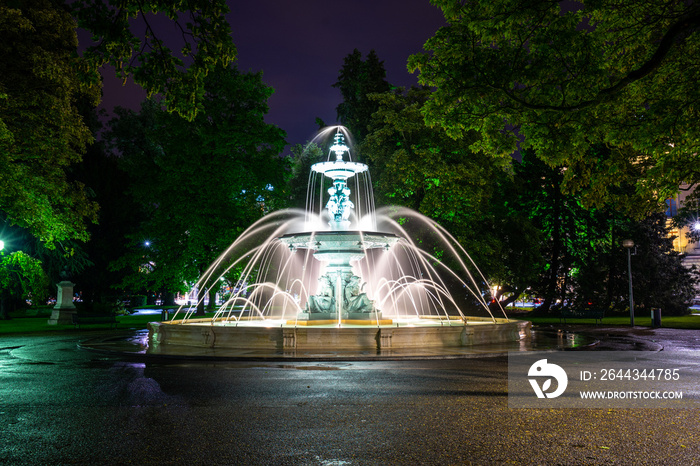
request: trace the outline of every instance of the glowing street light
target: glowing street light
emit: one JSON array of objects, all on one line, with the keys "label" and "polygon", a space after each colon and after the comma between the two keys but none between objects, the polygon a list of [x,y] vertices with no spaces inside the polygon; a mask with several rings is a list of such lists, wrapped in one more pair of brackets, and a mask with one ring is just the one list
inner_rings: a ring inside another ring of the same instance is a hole
[{"label": "glowing street light", "polygon": [[629,289],[629,298],[630,318],[631,326],[634,327],[634,312],[633,289],[632,281],[631,260],[631,249],[635,246],[634,241],[630,239],[625,239],[627,240],[623,240],[622,245],[627,249],[628,255],[628,267]]},{"label": "glowing street light", "polygon": [[0,251],[4,249],[4,241],[0,240]]}]

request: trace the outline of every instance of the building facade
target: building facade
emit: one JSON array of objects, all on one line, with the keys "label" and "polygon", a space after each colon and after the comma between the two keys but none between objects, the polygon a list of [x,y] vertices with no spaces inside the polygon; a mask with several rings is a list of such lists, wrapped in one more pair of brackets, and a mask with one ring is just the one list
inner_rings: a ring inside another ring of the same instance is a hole
[{"label": "building facade", "polygon": [[[669,218],[669,224],[671,218],[676,215],[679,208],[685,207],[692,202],[691,209],[695,207],[695,215],[694,222],[681,228],[672,228],[670,233],[674,237],[674,249],[677,251],[686,255],[682,263],[689,268],[694,265],[700,270],[700,242],[696,241],[690,241],[688,234],[693,229],[700,230],[700,201],[687,199],[694,190],[688,190],[688,185],[681,185],[679,193],[673,198],[667,200],[667,207],[666,214]],[[700,295],[700,289],[698,289],[698,295]]]}]

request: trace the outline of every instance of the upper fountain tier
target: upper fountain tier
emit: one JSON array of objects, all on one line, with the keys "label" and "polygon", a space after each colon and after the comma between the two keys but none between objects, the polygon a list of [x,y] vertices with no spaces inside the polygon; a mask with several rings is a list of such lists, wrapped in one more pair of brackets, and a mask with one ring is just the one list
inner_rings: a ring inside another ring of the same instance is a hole
[{"label": "upper fountain tier", "polygon": [[346,180],[359,173],[363,173],[368,169],[367,165],[358,162],[344,161],[343,156],[344,152],[349,152],[349,148],[345,145],[343,134],[338,130],[334,137],[334,144],[329,149],[336,154],[336,160],[318,163],[314,164],[311,168],[314,172],[320,173],[334,180]]},{"label": "upper fountain tier", "polygon": [[336,160],[319,163],[315,164],[311,167],[314,172],[320,173],[333,180],[333,186],[328,189],[329,198],[326,207],[331,218],[329,224],[332,230],[341,231],[349,230],[350,224],[349,219],[355,204],[350,200],[351,192],[347,185],[347,180],[357,174],[367,171],[368,167],[365,164],[343,160],[343,154],[350,151],[344,142],[344,137],[339,128],[334,138],[334,143],[330,150],[336,154]]}]

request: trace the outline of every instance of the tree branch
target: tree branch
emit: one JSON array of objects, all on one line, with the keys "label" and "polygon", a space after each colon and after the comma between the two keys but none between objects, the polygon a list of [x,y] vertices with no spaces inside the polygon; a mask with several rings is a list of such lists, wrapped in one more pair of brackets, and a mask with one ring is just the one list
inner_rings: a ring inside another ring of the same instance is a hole
[{"label": "tree branch", "polygon": [[679,36],[687,32],[692,31],[700,26],[700,14],[692,14],[684,17],[672,25],[664,35],[660,41],[656,50],[650,59],[638,68],[630,72],[613,86],[600,90],[595,97],[589,100],[583,101],[575,105],[564,106],[560,105],[546,105],[534,104],[520,98],[512,92],[504,88],[499,88],[506,96],[526,108],[537,110],[572,111],[580,110],[608,99],[627,86],[647,76],[659,67],[668,54]]}]

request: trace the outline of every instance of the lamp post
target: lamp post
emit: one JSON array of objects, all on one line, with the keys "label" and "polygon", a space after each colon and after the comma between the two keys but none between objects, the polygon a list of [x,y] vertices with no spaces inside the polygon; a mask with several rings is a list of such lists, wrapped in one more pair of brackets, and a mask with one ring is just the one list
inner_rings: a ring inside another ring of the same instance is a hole
[{"label": "lamp post", "polygon": [[634,312],[633,289],[632,281],[631,260],[631,250],[634,246],[634,242],[630,239],[625,239],[627,240],[623,240],[622,245],[627,249],[628,261],[628,270],[629,292],[629,298],[630,318],[631,326],[634,327]]}]

